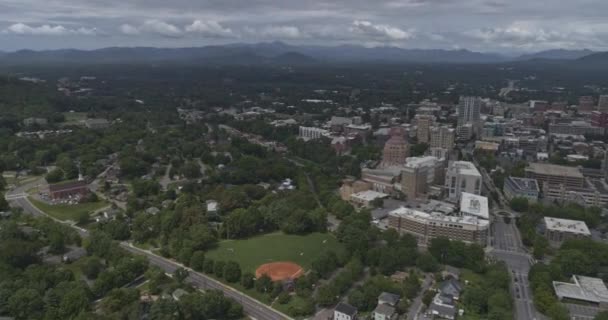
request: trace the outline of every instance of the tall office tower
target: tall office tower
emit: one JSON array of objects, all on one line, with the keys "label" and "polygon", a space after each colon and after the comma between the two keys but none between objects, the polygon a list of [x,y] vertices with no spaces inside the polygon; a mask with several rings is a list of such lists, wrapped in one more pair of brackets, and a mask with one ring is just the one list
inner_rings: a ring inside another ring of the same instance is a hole
[{"label": "tall office tower", "polygon": [[430,139],[430,129],[434,124],[436,119],[435,116],[431,115],[420,114],[415,117],[417,125],[417,138],[419,143],[429,143]]},{"label": "tall office tower", "polygon": [[472,135],[479,133],[481,128],[480,112],[481,106],[481,99],[478,97],[470,97],[464,96],[460,98],[458,109],[458,133],[459,139],[464,140],[470,139]]},{"label": "tall office tower", "polygon": [[608,95],[600,95],[599,98],[598,104],[598,108],[600,112],[608,112]]},{"label": "tall office tower", "polygon": [[462,96],[460,99],[458,107],[458,123],[461,124],[471,123],[475,123],[480,121],[480,117],[481,99],[478,97]]},{"label": "tall office tower", "polygon": [[383,156],[381,165],[382,167],[399,166],[405,164],[406,159],[409,154],[409,146],[405,138],[405,129],[400,127],[396,127],[390,129],[390,138],[386,143],[383,152]]}]

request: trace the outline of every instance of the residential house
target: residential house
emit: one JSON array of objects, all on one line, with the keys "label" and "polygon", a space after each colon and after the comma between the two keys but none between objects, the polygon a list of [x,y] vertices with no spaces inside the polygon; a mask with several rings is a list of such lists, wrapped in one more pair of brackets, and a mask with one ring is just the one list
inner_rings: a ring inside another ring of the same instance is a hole
[{"label": "residential house", "polygon": [[441,283],[439,290],[428,309],[427,313],[431,315],[435,318],[449,319],[451,320],[456,318],[457,311],[456,305],[463,288],[458,280],[450,279]]},{"label": "residential house", "polygon": [[400,300],[400,296],[398,295],[386,292],[383,292],[378,298],[378,305],[373,313],[373,320],[394,320],[398,318],[398,315],[395,307],[396,307]]},{"label": "residential house", "polygon": [[357,318],[358,310],[354,307],[348,304],[340,302],[336,307],[334,310],[334,315],[333,320],[356,320]]}]

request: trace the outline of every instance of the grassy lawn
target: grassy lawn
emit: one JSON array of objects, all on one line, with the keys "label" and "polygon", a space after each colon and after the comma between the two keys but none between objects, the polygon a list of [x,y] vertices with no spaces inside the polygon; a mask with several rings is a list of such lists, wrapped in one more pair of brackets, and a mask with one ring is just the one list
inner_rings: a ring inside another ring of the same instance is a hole
[{"label": "grassy lawn", "polygon": [[63,114],[65,118],[66,122],[72,124],[77,123],[82,120],[86,120],[87,116],[87,114],[83,112],[64,112]]},{"label": "grassy lawn", "polygon": [[77,221],[78,217],[82,212],[91,213],[99,209],[109,206],[109,202],[102,201],[72,205],[60,204],[52,205],[36,200],[29,196],[29,201],[40,210],[55,218],[63,221],[68,220]]},{"label": "grassy lawn", "polygon": [[309,269],[313,260],[322,252],[330,249],[338,252],[344,250],[342,246],[334,236],[330,234],[313,233],[305,236],[291,235],[286,235],[282,233],[273,233],[242,240],[229,240],[220,242],[217,248],[208,252],[206,256],[217,261],[234,261],[240,264],[244,272],[254,272],[259,265],[270,262],[283,261],[289,261],[297,263],[305,269]]}]

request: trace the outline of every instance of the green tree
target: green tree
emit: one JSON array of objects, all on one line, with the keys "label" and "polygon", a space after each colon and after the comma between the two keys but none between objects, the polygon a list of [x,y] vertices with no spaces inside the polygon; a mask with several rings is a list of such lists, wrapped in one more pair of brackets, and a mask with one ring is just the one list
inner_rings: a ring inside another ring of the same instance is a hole
[{"label": "green tree", "polygon": [[206,258],[204,262],[203,271],[208,274],[213,274],[215,268],[214,264],[215,266],[214,260]]},{"label": "green tree", "polygon": [[9,298],[7,306],[9,313],[17,319],[38,319],[42,318],[43,304],[42,298],[36,290],[29,288],[20,288]]},{"label": "green tree", "polygon": [[241,283],[246,289],[250,289],[254,287],[255,283],[255,277],[252,272],[247,272],[243,274],[241,278]]},{"label": "green tree", "polygon": [[416,266],[418,267],[425,272],[435,272],[439,269],[439,264],[433,255],[427,252],[418,256],[416,260]]},{"label": "green tree", "polygon": [[220,278],[223,277],[225,262],[223,261],[216,261],[214,267],[214,269],[213,274]]},{"label": "green tree", "polygon": [[435,292],[431,290],[427,290],[424,294],[422,298],[422,301],[424,305],[428,307],[431,303],[433,299],[436,294]]},{"label": "green tree", "polygon": [[184,282],[189,275],[189,272],[185,269],[180,267],[175,270],[173,274],[177,282],[180,283],[180,284]]},{"label": "green tree", "polygon": [[103,269],[103,265],[101,261],[98,257],[94,256],[86,258],[83,263],[81,265],[81,270],[86,277],[90,279],[95,279]]},{"label": "green tree", "polygon": [[551,320],[569,320],[570,318],[568,309],[563,305],[559,303],[555,303],[548,309],[547,314]]},{"label": "green tree", "polygon": [[604,311],[599,313],[595,316],[594,320],[608,320],[608,311]]},{"label": "green tree", "polygon": [[233,261],[230,261],[225,264],[223,272],[224,278],[227,282],[234,283],[239,281],[241,277],[241,269],[239,264]]},{"label": "green tree", "polygon": [[190,265],[194,270],[199,271],[199,272],[204,270],[205,256],[205,255],[204,251],[195,251],[192,255],[190,261]]},{"label": "green tree", "polygon": [[272,291],[272,281],[270,277],[265,274],[258,278],[255,283],[255,287],[258,292],[266,293],[270,292],[271,289]]},{"label": "green tree", "polygon": [[529,203],[527,198],[520,197],[516,197],[511,200],[509,204],[512,210],[519,212],[524,212],[528,210],[529,204]]}]

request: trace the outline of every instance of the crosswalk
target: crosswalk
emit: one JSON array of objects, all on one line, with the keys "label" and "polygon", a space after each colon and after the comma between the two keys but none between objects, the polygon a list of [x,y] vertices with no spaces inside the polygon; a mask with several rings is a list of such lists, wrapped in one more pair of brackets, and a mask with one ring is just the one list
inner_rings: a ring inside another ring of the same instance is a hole
[{"label": "crosswalk", "polygon": [[5,195],[5,199],[8,201],[12,200],[16,200],[20,199],[25,198],[28,196],[26,193],[19,193],[17,194],[7,194]]}]

